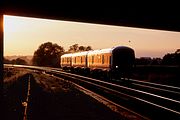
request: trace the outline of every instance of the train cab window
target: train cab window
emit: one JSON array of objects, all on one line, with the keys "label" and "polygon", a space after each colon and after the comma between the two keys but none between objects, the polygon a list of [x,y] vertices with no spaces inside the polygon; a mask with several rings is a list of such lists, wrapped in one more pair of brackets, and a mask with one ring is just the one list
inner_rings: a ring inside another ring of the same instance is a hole
[{"label": "train cab window", "polygon": [[102,55],[102,64],[104,64],[104,55]]}]

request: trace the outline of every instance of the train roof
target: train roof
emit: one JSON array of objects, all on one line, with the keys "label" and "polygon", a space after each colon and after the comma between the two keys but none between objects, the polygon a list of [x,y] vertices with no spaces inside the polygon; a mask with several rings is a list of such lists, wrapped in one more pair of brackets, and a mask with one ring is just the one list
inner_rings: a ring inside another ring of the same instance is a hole
[{"label": "train roof", "polygon": [[85,52],[80,52],[74,53],[73,52],[72,57],[75,56],[87,55],[89,51],[83,51]]},{"label": "train roof", "polygon": [[67,53],[69,54],[65,54],[60,57],[71,57],[72,55],[72,53]]},{"label": "train roof", "polygon": [[97,54],[108,53],[112,53],[113,50],[120,49],[132,49],[132,48],[125,46],[115,46],[115,47],[103,49],[94,50],[81,52],[73,53],[65,54],[60,57],[70,57],[77,56],[88,55],[86,54],[90,55]]},{"label": "train roof", "polygon": [[89,51],[85,51],[83,52],[71,53],[65,54],[60,57],[71,57],[76,56],[87,55]]},{"label": "train roof", "polygon": [[112,50],[119,49],[129,49],[133,50],[133,49],[127,46],[117,46],[112,48],[114,49]]},{"label": "train roof", "polygon": [[95,54],[107,53],[111,53],[112,52],[112,48],[106,48],[108,49],[104,49],[94,50],[89,52],[88,55]]},{"label": "train roof", "polygon": [[112,53],[113,50],[118,49],[132,49],[132,48],[125,46],[115,46],[115,47],[103,49],[95,50],[89,52],[88,55],[96,54],[107,53]]}]

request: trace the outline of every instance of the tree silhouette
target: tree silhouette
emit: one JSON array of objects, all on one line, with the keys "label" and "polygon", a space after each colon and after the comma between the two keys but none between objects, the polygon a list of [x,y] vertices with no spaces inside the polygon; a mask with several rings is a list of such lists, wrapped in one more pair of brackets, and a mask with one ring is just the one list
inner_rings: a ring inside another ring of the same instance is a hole
[{"label": "tree silhouette", "polygon": [[10,64],[11,62],[11,61],[3,57],[3,63],[6,64]]},{"label": "tree silhouette", "polygon": [[12,64],[25,65],[29,64],[24,60],[20,58],[16,58],[18,59],[14,59],[11,61],[11,65]]},{"label": "tree silhouette", "polygon": [[180,54],[180,49],[177,49],[175,53],[178,54]]},{"label": "tree silhouette", "polygon": [[93,50],[91,46],[87,46],[86,48],[86,52],[87,51]]},{"label": "tree silhouette", "polygon": [[85,47],[87,46],[80,46],[77,44],[73,44],[75,45],[70,46],[68,52],[74,53],[73,52],[87,51],[92,50],[92,47],[90,46]]},{"label": "tree silhouette", "polygon": [[162,62],[162,64],[167,65],[180,65],[180,49],[178,49],[174,52],[176,53],[169,53],[164,56]]},{"label": "tree silhouette", "polygon": [[40,45],[38,49],[34,52],[34,55],[32,61],[33,65],[44,66],[59,67],[60,65],[60,57],[64,52],[64,48],[56,44],[54,44],[50,42],[46,42],[46,43]]},{"label": "tree silhouette", "polygon": [[75,44],[71,46],[70,47],[68,51],[71,52],[75,52],[79,51],[79,47],[78,44]]},{"label": "tree silhouette", "polygon": [[79,51],[85,51],[87,49],[83,46],[79,46]]}]

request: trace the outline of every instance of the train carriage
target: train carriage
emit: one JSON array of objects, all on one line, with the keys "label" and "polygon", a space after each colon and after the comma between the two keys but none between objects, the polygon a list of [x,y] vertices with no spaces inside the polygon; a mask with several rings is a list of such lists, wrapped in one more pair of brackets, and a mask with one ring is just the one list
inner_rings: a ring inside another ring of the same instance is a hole
[{"label": "train carriage", "polygon": [[92,73],[97,75],[97,74],[101,76],[118,78],[123,77],[128,77],[129,73],[130,74],[135,63],[135,54],[133,49],[125,46],[119,46],[115,47],[112,47],[112,48],[96,50],[83,52],[68,54],[61,56],[61,66],[64,68],[71,68],[71,72],[72,71],[87,73]]},{"label": "train carriage", "polygon": [[108,49],[95,50],[91,52],[89,52],[88,57],[88,66],[89,68],[94,70],[96,69],[105,70],[109,71],[110,67],[111,62],[110,64],[111,53],[112,49],[110,48]]},{"label": "train carriage", "polygon": [[87,63],[87,57],[88,51],[84,51],[86,52],[82,52],[74,53],[72,55],[72,64],[71,71],[77,73],[81,73],[81,74],[89,72],[89,70],[87,66],[88,61]]},{"label": "train carriage", "polygon": [[65,70],[67,70],[71,68],[72,64],[72,55],[70,52],[69,54],[65,54],[61,56],[61,62],[60,60],[61,67]]},{"label": "train carriage", "polygon": [[87,56],[88,52],[87,51],[85,52],[73,53],[72,56],[72,67],[87,67]]}]

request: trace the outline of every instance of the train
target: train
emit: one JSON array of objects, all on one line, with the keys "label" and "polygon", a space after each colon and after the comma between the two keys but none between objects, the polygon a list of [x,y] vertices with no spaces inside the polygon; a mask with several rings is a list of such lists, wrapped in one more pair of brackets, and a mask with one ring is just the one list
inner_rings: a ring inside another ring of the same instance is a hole
[{"label": "train", "polygon": [[61,60],[60,63],[62,69],[68,71],[70,71],[74,73],[78,73],[83,74],[87,76],[89,75],[94,76],[100,76],[108,79],[117,78],[122,78],[129,77],[135,65],[135,50],[127,46],[117,46],[111,48],[95,50],[80,52],[74,53],[70,53],[62,55],[60,59]]}]

